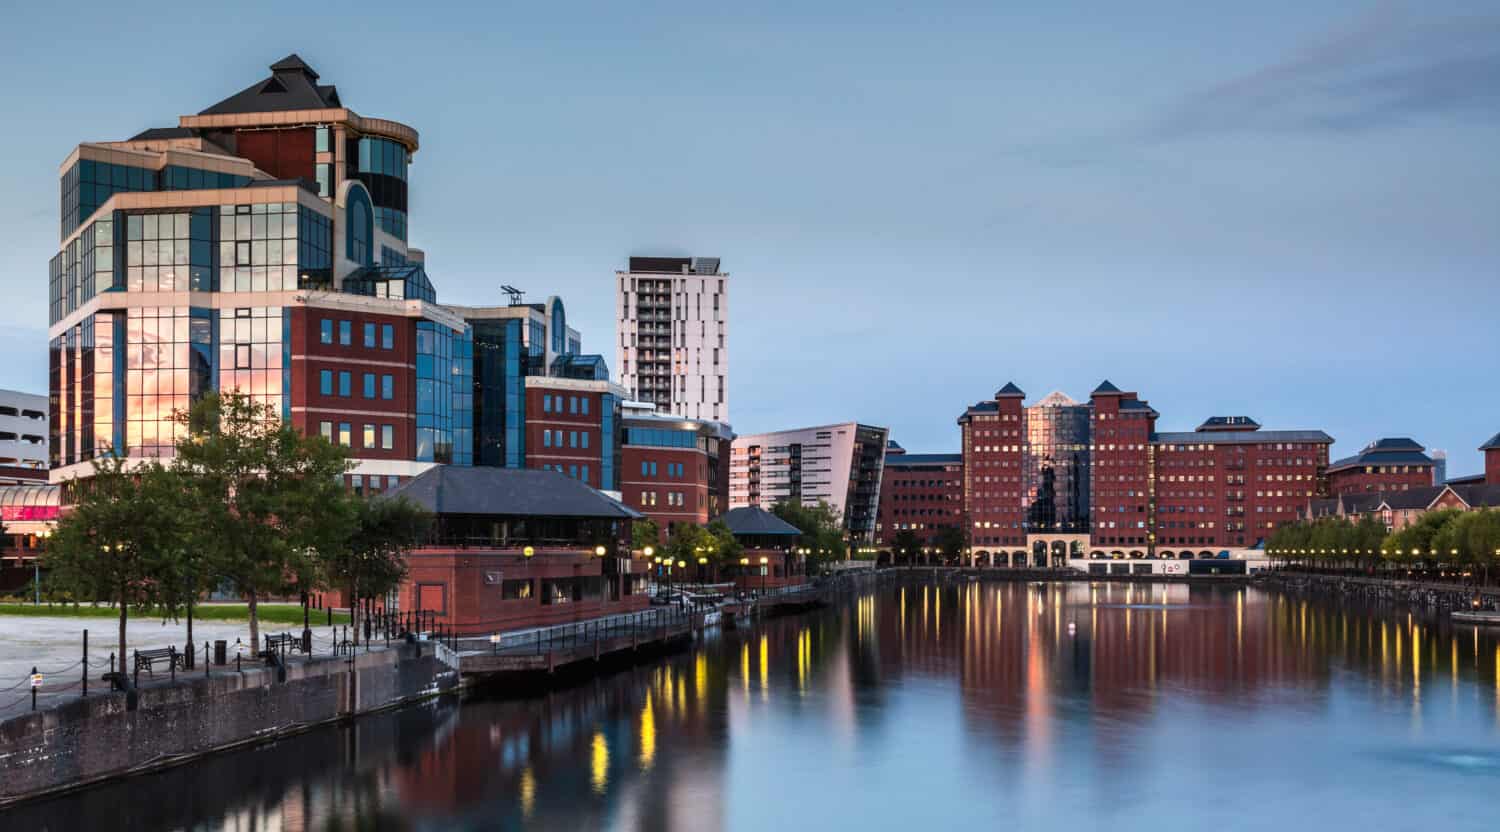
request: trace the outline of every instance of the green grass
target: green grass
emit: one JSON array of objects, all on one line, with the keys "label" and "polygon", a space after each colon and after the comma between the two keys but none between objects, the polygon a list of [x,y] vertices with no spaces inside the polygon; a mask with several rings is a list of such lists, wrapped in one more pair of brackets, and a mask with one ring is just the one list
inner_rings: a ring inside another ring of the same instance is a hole
[{"label": "green grass", "polygon": [[[117,609],[104,605],[42,604],[38,606],[27,603],[0,602],[0,615],[25,616],[43,616],[114,619],[118,617]],[[247,607],[244,603],[208,604],[194,608],[195,620],[236,621],[248,621]],[[258,605],[259,620],[270,623],[301,624],[303,618],[302,607],[297,604],[263,604]],[[312,614],[315,622],[320,618],[326,622],[326,611],[314,610]],[[149,618],[154,615],[132,613],[132,617]]]}]

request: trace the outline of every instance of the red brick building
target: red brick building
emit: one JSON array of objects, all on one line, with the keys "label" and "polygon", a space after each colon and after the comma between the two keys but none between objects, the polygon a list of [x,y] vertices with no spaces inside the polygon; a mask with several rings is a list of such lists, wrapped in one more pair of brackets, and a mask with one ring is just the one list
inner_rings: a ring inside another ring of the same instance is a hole
[{"label": "red brick building", "polygon": [[882,477],[876,529],[876,544],[883,547],[891,545],[897,533],[904,530],[912,531],[924,547],[937,546],[937,536],[944,527],[963,527],[963,454],[909,454],[894,441],[888,443]]},{"label": "red brick building", "polygon": [[1479,448],[1484,454],[1485,463],[1484,474],[1484,483],[1491,485],[1500,485],[1500,432]]},{"label": "red brick building", "polygon": [[615,490],[618,472],[615,467],[620,457],[620,405],[624,390],[604,380],[584,380],[546,376],[533,376],[525,378],[525,443],[527,468],[555,471],[599,489]]},{"label": "red brick building", "polygon": [[1410,438],[1382,438],[1367,445],[1359,454],[1338,460],[1329,465],[1327,471],[1327,493],[1331,495],[1359,493],[1390,492],[1426,488],[1434,485],[1433,474],[1434,461],[1425,452],[1425,448]]},{"label": "red brick building", "polygon": [[435,520],[427,543],[408,555],[409,575],[398,593],[397,610],[431,612],[440,625],[468,635],[584,620],[597,616],[637,610],[648,606],[646,563],[630,558],[630,525],[640,515],[578,480],[550,471],[438,465],[392,492],[407,497],[433,513]]},{"label": "red brick building", "polygon": [[958,421],[961,433],[962,479],[962,510],[969,525],[971,547],[1023,546],[1026,535],[1024,523],[1026,514],[1022,491],[1022,456],[1025,439],[1024,392],[1013,383],[1008,383],[989,401],[980,402],[968,408]]},{"label": "red brick building", "polygon": [[707,420],[695,420],[658,414],[627,406],[622,422],[620,481],[621,500],[627,505],[656,522],[664,540],[678,523],[703,525],[723,515],[727,509],[729,456],[733,434],[725,424]]},{"label": "red brick building", "polygon": [[1133,392],[1124,392],[1106,380],[1092,392],[1090,424],[1092,437],[1090,450],[1092,514],[1090,532],[1093,545],[1141,547],[1149,545],[1153,521],[1150,493],[1152,474],[1152,438],[1155,432],[1155,421],[1159,414]]}]

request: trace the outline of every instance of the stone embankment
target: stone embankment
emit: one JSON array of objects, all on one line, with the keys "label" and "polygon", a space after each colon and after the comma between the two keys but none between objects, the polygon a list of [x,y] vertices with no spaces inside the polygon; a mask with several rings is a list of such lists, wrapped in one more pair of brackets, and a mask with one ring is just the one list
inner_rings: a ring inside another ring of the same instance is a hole
[{"label": "stone embankment", "polygon": [[461,685],[455,656],[438,642],[415,642],[374,652],[288,663],[282,668],[219,669],[206,677],[180,676],[177,684],[98,694],[0,722],[0,809],[10,803],[142,771],[182,763],[212,752],[272,740],[320,725],[454,691]]},{"label": "stone embankment", "polygon": [[1474,586],[1454,583],[1432,583],[1380,578],[1302,573],[1290,571],[1273,571],[1256,576],[1256,582],[1290,593],[1333,597],[1370,603],[1397,604],[1415,608],[1440,611],[1479,609],[1500,609],[1500,589],[1493,587],[1481,589]]}]

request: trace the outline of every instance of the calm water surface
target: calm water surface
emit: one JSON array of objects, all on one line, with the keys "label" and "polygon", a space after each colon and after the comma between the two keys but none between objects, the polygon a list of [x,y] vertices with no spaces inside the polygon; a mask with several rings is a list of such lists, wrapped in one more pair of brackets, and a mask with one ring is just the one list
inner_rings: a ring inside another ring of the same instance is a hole
[{"label": "calm water surface", "polygon": [[1398,611],[1351,609],[1248,588],[1074,583],[917,585],[881,589],[831,609],[709,639],[689,652],[530,699],[435,703],[361,721],[1,814],[0,829],[384,830],[505,829],[730,830],[1026,828],[1111,829],[1478,829],[1500,821],[1500,647],[1492,636]]}]

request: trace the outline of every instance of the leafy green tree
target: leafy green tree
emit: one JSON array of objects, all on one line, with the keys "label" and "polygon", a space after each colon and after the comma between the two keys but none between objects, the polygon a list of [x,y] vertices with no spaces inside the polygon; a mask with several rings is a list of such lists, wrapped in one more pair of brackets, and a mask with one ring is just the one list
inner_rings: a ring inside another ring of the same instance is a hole
[{"label": "leafy green tree", "polygon": [[901,529],[894,535],[891,546],[893,557],[899,564],[903,559],[908,563],[913,562],[921,548],[921,543],[915,532],[909,529]]},{"label": "leafy green tree", "polygon": [[77,600],[108,601],[118,607],[118,668],[123,670],[126,654],[126,630],[130,612],[146,613],[154,610],[173,615],[181,605],[191,576],[184,574],[183,554],[190,538],[189,515],[183,503],[185,489],[178,475],[153,461],[127,469],[125,459],[109,457],[95,461],[93,476],[79,486],[76,502],[60,519],[49,544],[45,560],[51,583]]},{"label": "leafy green tree", "polygon": [[827,502],[821,500],[814,506],[807,506],[798,501],[787,500],[778,503],[771,509],[779,518],[798,528],[802,534],[802,546],[810,551],[809,560],[810,571],[821,568],[828,563],[846,559],[847,546],[844,539],[843,520]]},{"label": "leafy green tree", "polygon": [[745,548],[722,519],[718,519],[709,523],[705,529],[713,540],[713,548],[709,558],[717,573],[724,565],[737,563],[742,556]]},{"label": "leafy green tree", "polygon": [[634,521],[632,528],[632,548],[637,551],[641,551],[648,547],[659,548],[661,544],[661,535],[659,525],[651,518]]},{"label": "leafy green tree", "polygon": [[1386,548],[1392,558],[1403,563],[1421,563],[1433,557],[1432,552],[1436,551],[1436,540],[1440,531],[1464,512],[1457,509],[1447,509],[1424,513],[1413,523],[1390,536],[1386,543]]},{"label": "leafy green tree", "polygon": [[347,545],[319,553],[328,584],[344,590],[354,612],[355,641],[358,641],[360,602],[382,597],[396,590],[408,574],[405,554],[425,540],[431,528],[433,516],[420,506],[402,496],[365,499],[351,495],[344,498],[353,502],[354,527]]},{"label": "leafy green tree", "polygon": [[968,542],[965,530],[960,525],[950,525],[940,529],[935,541],[937,548],[945,562],[949,561],[961,563],[967,550]]},{"label": "leafy green tree", "polygon": [[191,516],[192,544],[202,552],[217,573],[230,581],[247,600],[251,644],[259,645],[258,603],[262,598],[291,592],[306,592],[324,584],[321,553],[337,552],[348,545],[357,520],[355,506],[348,498],[342,480],[349,467],[346,451],[319,437],[307,437],[280,421],[275,409],[237,392],[207,395],[174,417],[186,430],[177,444],[173,467],[187,482],[193,497],[179,510]]}]

